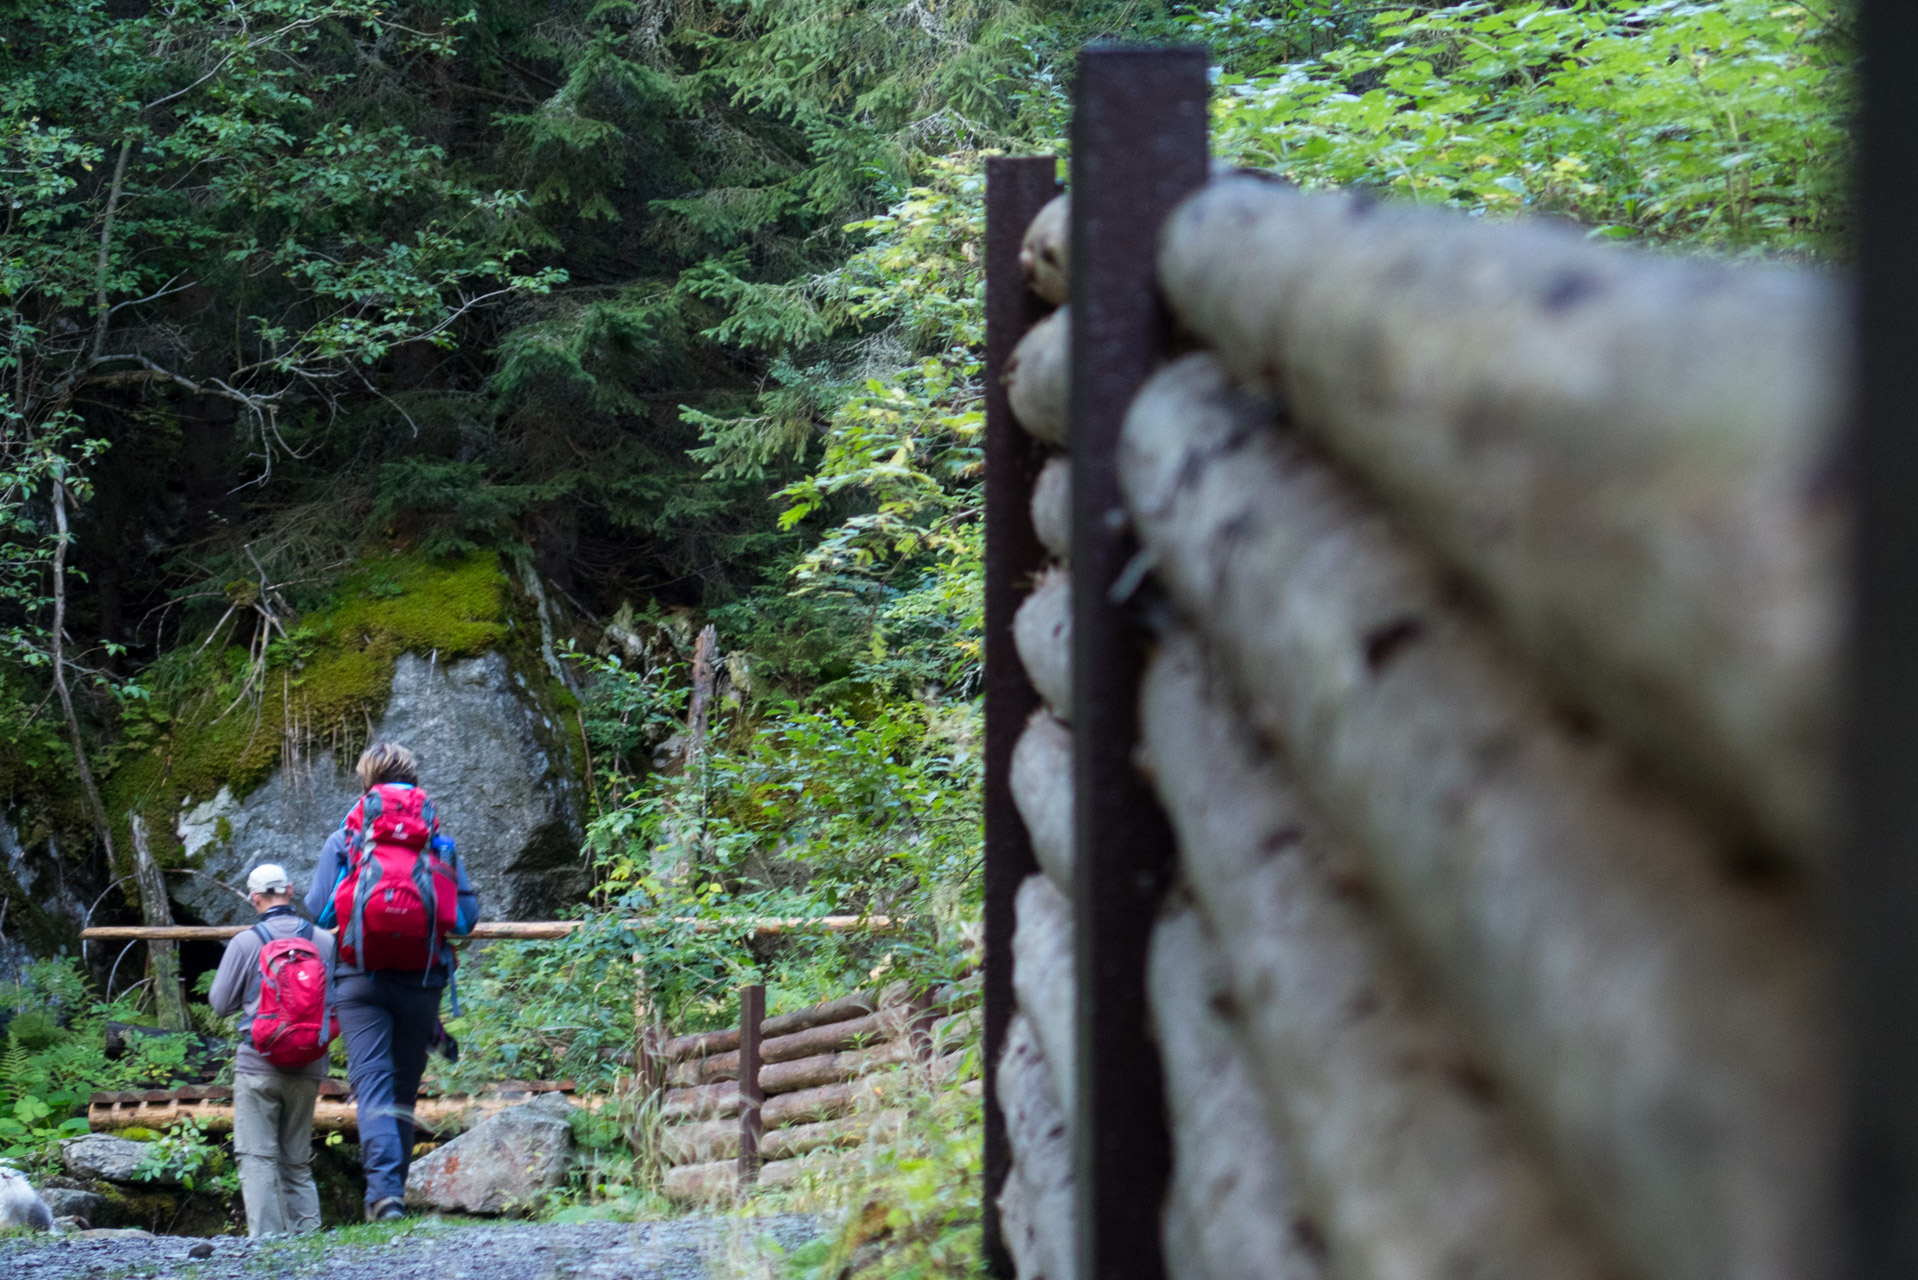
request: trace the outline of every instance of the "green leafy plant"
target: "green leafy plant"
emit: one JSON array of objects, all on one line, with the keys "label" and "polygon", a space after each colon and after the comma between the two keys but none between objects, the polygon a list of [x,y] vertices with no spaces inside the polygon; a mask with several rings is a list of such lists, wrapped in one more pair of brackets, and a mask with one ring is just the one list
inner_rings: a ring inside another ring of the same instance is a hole
[{"label": "green leafy plant", "polygon": [[237,1194],[240,1184],[237,1168],[232,1167],[222,1146],[210,1140],[196,1119],[187,1117],[176,1122],[163,1134],[148,1142],[146,1153],[132,1175],[139,1181],[177,1184],[189,1192],[202,1191],[223,1196]]}]

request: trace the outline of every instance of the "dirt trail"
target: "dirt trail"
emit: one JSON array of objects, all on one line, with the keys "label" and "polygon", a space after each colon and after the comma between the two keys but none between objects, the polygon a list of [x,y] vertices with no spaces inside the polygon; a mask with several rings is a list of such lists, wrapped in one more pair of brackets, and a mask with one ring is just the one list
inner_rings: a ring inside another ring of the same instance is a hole
[{"label": "dirt trail", "polygon": [[[182,1280],[253,1280],[258,1277],[324,1277],[328,1280],[399,1280],[420,1275],[455,1280],[727,1280],[728,1264],[756,1239],[789,1251],[818,1234],[818,1220],[806,1215],[782,1215],[756,1219],[692,1217],[636,1224],[618,1222],[461,1224],[421,1221],[379,1242],[344,1241],[329,1233],[296,1240],[256,1244],[243,1238],[86,1239],[37,1236],[0,1240],[0,1274],[15,1280],[119,1280],[138,1276]],[[213,1246],[210,1258],[192,1259],[189,1250],[204,1244]]]}]

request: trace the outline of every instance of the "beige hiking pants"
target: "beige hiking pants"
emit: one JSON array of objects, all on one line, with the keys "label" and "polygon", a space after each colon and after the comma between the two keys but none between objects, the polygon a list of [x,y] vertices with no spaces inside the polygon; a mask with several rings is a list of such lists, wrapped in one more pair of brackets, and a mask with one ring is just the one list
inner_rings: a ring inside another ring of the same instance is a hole
[{"label": "beige hiking pants", "polygon": [[319,1081],[314,1077],[236,1073],[234,1090],[234,1147],[238,1161],[249,1236],[300,1234],[320,1228],[319,1198],[310,1167],[313,1117]]}]

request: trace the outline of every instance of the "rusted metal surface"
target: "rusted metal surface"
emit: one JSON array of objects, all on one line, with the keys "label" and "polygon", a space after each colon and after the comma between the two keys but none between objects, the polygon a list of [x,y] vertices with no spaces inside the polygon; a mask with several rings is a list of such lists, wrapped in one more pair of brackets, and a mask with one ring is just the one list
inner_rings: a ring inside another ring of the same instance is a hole
[{"label": "rusted metal surface", "polygon": [[1072,540],[1077,1082],[1074,1125],[1079,1280],[1160,1280],[1164,1272],[1158,1227],[1171,1160],[1159,1059],[1147,1026],[1146,959],[1151,928],[1174,864],[1174,839],[1149,785],[1134,768],[1138,691],[1147,642],[1122,585],[1136,548],[1126,526],[1115,458],[1120,428],[1133,395],[1167,349],[1169,322],[1156,290],[1154,266],[1159,227],[1176,202],[1204,181],[1207,167],[1207,58],[1203,50],[1094,46],[1080,56],[1072,131],[1070,445],[1073,464]]},{"label": "rusted metal surface", "polygon": [[1864,50],[1858,209],[1860,364],[1850,478],[1856,503],[1853,622],[1845,785],[1848,839],[1839,869],[1833,934],[1840,952],[1843,1008],[1848,1037],[1849,1136],[1843,1210],[1850,1249],[1847,1273],[1856,1280],[1902,1280],[1918,1274],[1918,999],[1918,719],[1918,594],[1911,571],[1918,559],[1918,284],[1918,240],[1911,235],[1912,212],[1918,209],[1918,80],[1909,69],[1918,61],[1918,7],[1905,0],[1869,0],[1862,6],[1858,47]]},{"label": "rusted metal surface", "polygon": [[1037,869],[1024,824],[1013,802],[1009,781],[1012,750],[1028,716],[1040,704],[1012,643],[1012,618],[1046,555],[1030,524],[1029,507],[1032,486],[1044,461],[1044,449],[1013,422],[1003,380],[1009,356],[1020,338],[1050,307],[1026,289],[1018,261],[1021,240],[1034,215],[1057,193],[1056,162],[1052,157],[1001,157],[987,160],[986,225],[986,442],[984,888],[985,978],[984,1001],[984,1252],[992,1273],[1008,1277],[1013,1269],[1000,1237],[996,1200],[1011,1163],[994,1087],[996,1065],[1013,1009],[1011,940],[1014,928],[1013,899],[1019,884]]},{"label": "rusted metal surface", "polygon": [[764,1094],[760,1077],[762,1062],[762,1034],[764,1018],[765,990],[763,985],[754,984],[740,990],[740,1047],[738,1051],[739,1095],[740,1099],[738,1173],[739,1184],[743,1187],[756,1180],[760,1159],[759,1151],[763,1120],[762,1109]]}]

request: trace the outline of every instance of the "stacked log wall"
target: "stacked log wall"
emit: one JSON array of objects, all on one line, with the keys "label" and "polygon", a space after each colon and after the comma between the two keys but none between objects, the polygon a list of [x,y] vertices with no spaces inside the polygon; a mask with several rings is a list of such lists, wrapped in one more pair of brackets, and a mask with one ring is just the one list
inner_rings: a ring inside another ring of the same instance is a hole
[{"label": "stacked log wall", "polygon": [[[1226,176],[1188,200],[1162,230],[1160,288],[1195,352],[1166,363],[1132,402],[1117,461],[1159,649],[1141,690],[1139,760],[1177,832],[1181,870],[1149,959],[1175,1161],[1162,1232],[1167,1274],[1186,1280],[1494,1278],[1780,1280],[1835,1275],[1836,1094],[1828,942],[1814,911],[1834,841],[1831,799],[1846,507],[1831,483],[1848,357],[1843,282],[1805,270],[1689,262],[1593,244],[1563,227],[1494,227]],[[1061,452],[1036,484],[1030,519],[1055,562],[1036,582],[1015,629],[1019,657],[1045,701],[1017,742],[1009,781],[1041,870],[1019,892],[1013,980],[1019,1012],[998,1071],[1013,1165],[998,1204],[1019,1280],[1073,1275],[1070,1178],[1073,1060],[1071,599],[1066,522],[1072,466]],[[1033,437],[1063,448],[1068,328],[1056,312],[1021,342],[1007,398]],[[1028,287],[1058,303],[1070,292],[1062,196],[1027,233]]]}]

